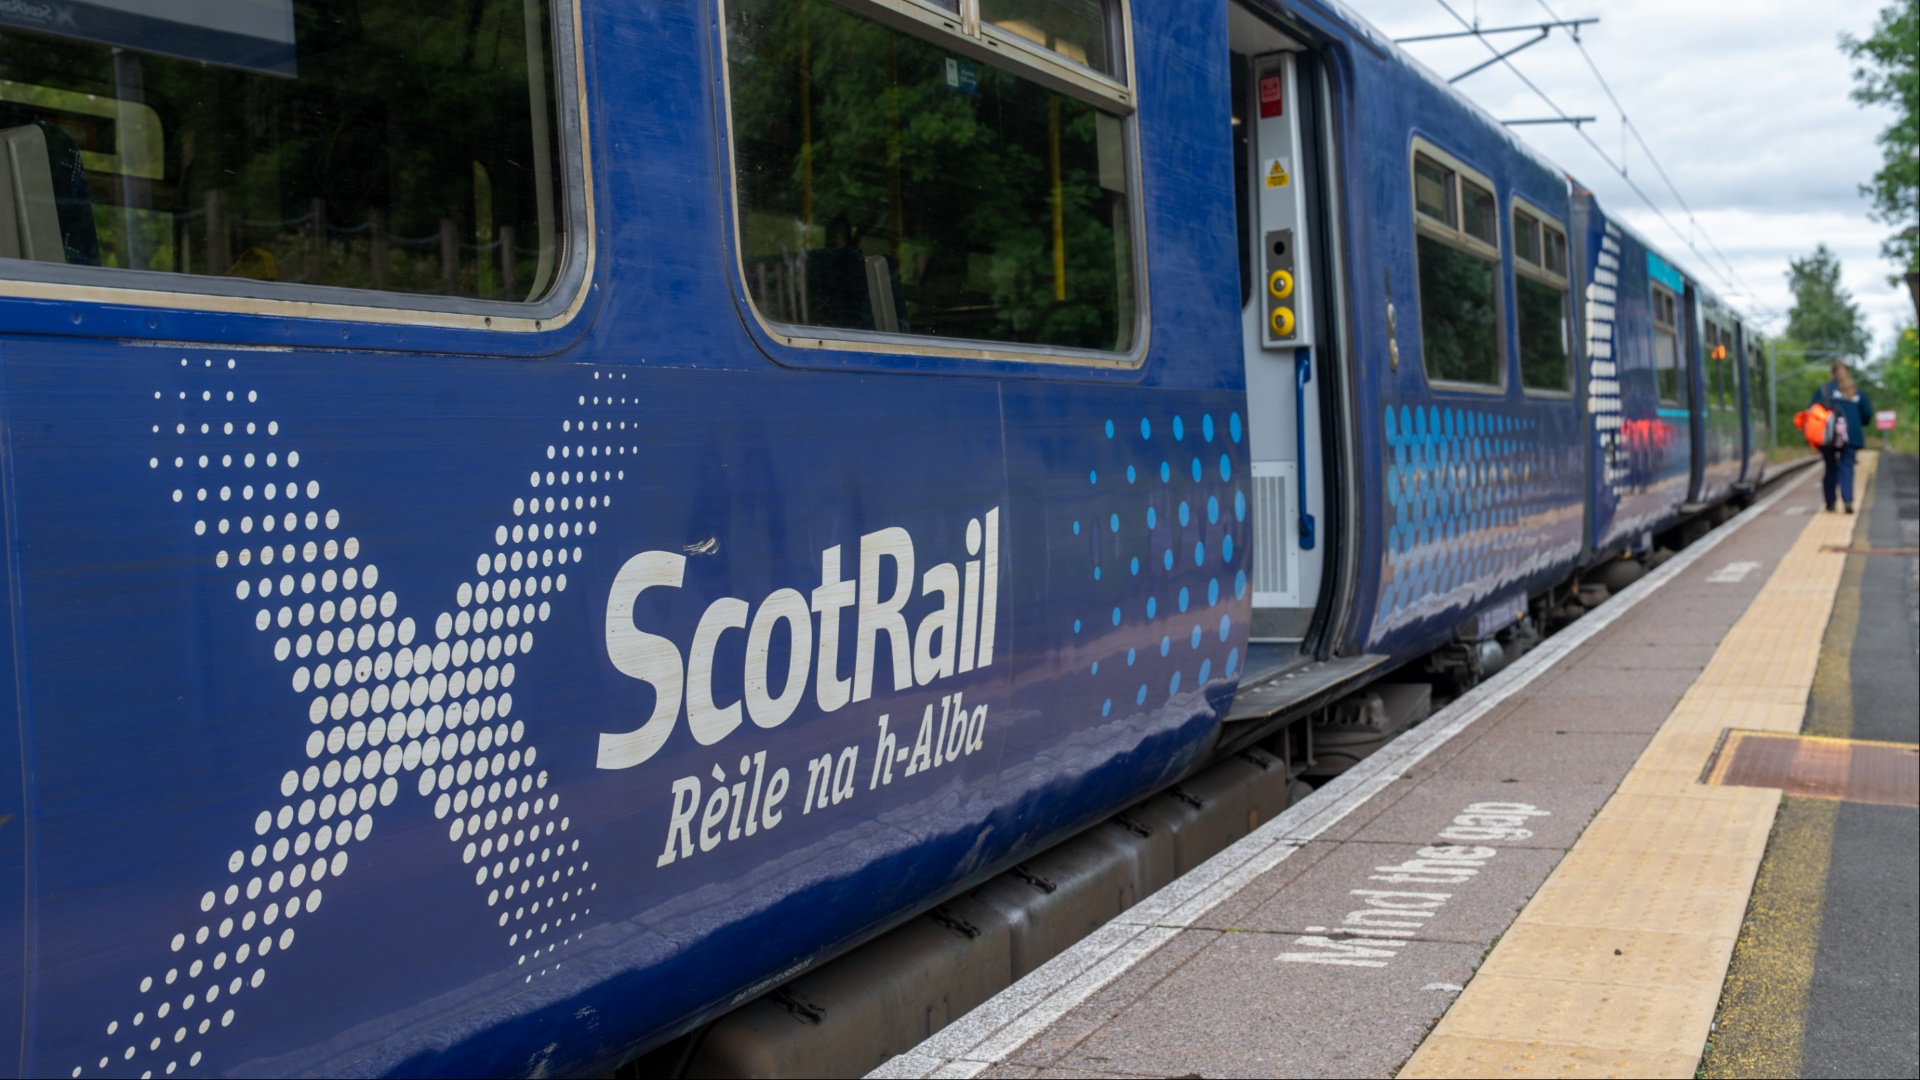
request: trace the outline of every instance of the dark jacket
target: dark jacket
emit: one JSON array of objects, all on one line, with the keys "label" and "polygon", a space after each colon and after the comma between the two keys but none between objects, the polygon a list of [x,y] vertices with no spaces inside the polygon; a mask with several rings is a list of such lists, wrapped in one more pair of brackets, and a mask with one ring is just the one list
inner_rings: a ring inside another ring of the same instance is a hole
[{"label": "dark jacket", "polygon": [[1859,388],[1856,400],[1850,401],[1842,397],[1834,381],[1828,381],[1816,390],[1809,404],[1820,403],[1845,418],[1848,431],[1848,445],[1863,448],[1866,444],[1866,433],[1871,427],[1875,413],[1865,390]]}]

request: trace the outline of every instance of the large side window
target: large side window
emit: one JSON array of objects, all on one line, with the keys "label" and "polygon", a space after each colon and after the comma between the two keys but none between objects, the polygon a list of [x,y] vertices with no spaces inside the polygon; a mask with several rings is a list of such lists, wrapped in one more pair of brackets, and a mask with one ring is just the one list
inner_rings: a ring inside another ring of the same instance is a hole
[{"label": "large side window", "polygon": [[[0,254],[33,261],[173,275],[163,289],[196,288],[180,275],[251,280],[243,292],[270,297],[291,284],[511,302],[538,300],[554,286],[562,252],[557,121],[547,0],[297,2],[293,0],[144,0],[140,3],[0,4],[0,134],[13,168],[13,198],[0,207]],[[0,262],[0,275],[33,276],[32,266]]]},{"label": "large side window", "polygon": [[748,295],[761,317],[777,327],[827,328],[841,339],[864,332],[1113,352],[1130,350],[1135,332],[1134,248],[1119,0],[959,0],[957,20],[913,0],[838,5],[820,0],[731,0],[727,6],[727,50],[739,245]]},{"label": "large side window", "polygon": [[1425,369],[1430,380],[1498,388],[1503,372],[1500,330],[1500,260],[1497,205],[1490,183],[1470,175],[1435,153],[1416,151],[1413,166],[1420,318]]},{"label": "large side window", "polygon": [[1657,394],[1662,404],[1679,405],[1683,395],[1678,328],[1678,305],[1675,293],[1663,286],[1657,284],[1652,286],[1652,301],[1654,336],[1654,354]]},{"label": "large side window", "polygon": [[1527,391],[1569,392],[1572,388],[1570,307],[1566,236],[1563,230],[1544,216],[1517,206],[1512,217],[1518,337],[1522,386]]}]

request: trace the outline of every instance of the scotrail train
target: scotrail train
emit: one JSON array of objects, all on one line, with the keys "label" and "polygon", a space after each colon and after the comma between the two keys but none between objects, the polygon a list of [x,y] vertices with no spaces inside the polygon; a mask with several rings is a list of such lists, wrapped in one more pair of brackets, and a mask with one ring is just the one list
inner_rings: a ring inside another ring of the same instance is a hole
[{"label": "scotrail train", "polygon": [[[25,1075],[556,1074],[607,1070],[1205,765],[1234,699],[1274,672],[1307,670],[1337,689],[1507,631],[1556,586],[1757,482],[1767,441],[1751,330],[1570,180],[1351,14],[1324,0],[717,0],[30,1],[0,5],[0,347],[6,576],[0,856],[5,1059]],[[1300,705],[1273,694],[1260,723]]]}]

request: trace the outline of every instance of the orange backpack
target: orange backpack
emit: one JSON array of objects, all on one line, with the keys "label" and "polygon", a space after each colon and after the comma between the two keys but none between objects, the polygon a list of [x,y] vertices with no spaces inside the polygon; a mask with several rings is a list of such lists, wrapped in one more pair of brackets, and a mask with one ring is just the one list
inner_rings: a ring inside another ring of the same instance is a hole
[{"label": "orange backpack", "polygon": [[1807,409],[1796,414],[1793,422],[1814,449],[1834,448],[1843,445],[1847,439],[1845,420],[1825,405],[1816,401]]}]

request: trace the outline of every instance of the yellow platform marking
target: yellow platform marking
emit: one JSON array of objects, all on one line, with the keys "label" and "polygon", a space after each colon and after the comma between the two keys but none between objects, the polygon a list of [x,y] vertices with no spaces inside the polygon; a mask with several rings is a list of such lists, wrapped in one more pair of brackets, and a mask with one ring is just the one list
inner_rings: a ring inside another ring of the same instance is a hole
[{"label": "yellow platform marking", "polygon": [[[1401,1077],[1512,1076],[1693,1077],[1700,1060],[1780,799],[1778,790],[1706,786],[1698,780],[1725,730],[1800,732],[1826,627],[1847,558],[1821,548],[1848,542],[1856,517],[1816,513],[1597,817],[1491,952],[1481,969],[1400,1073]],[[1859,459],[1862,486],[1874,470],[1874,454]]]}]

